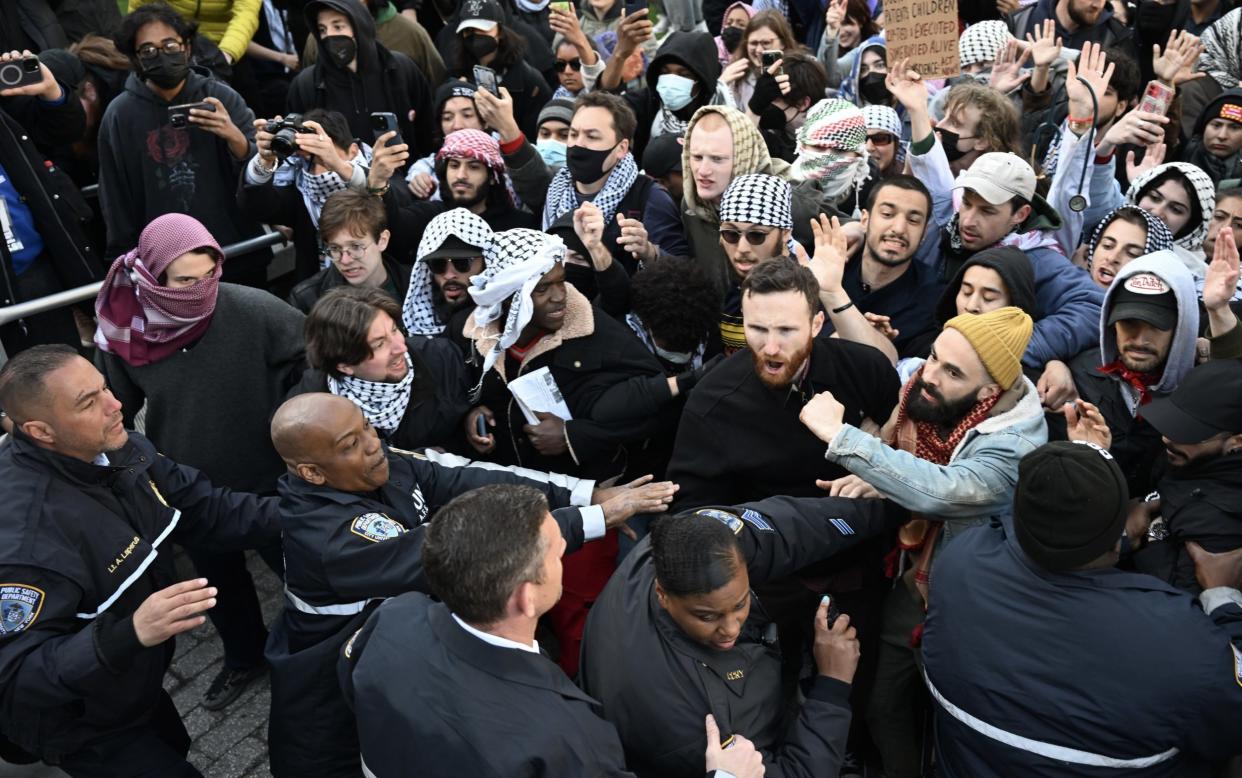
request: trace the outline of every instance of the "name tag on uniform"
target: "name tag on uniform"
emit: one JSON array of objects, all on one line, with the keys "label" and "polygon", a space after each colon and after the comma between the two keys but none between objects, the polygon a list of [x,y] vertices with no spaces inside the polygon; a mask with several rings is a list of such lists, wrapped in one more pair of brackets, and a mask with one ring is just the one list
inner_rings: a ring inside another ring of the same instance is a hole
[{"label": "name tag on uniform", "polygon": [[404,526],[381,513],[365,513],[354,519],[351,525],[351,532],[371,542],[379,542],[397,537],[408,531]]}]

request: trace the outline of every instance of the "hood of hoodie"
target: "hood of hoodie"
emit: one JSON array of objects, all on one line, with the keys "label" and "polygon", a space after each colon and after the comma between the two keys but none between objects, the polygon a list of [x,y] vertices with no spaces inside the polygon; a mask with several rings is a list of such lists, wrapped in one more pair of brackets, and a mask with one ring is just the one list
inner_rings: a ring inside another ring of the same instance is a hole
[{"label": "hood of hoodie", "polygon": [[[775,170],[766,143],[756,126],[742,113],[736,109],[725,106],[703,106],[696,111],[687,126],[685,137],[689,138],[694,128],[705,115],[712,113],[720,114],[729,125],[733,139],[734,161],[731,180],[745,174],[760,173],[779,175],[788,170],[787,163],[782,170]],[[684,172],[684,203],[688,212],[712,223],[719,223],[718,204],[708,203],[699,199],[694,178],[691,173],[690,145],[687,141],[682,148],[682,168]]]},{"label": "hood of hoodie", "polygon": [[1184,376],[1194,365],[1199,324],[1199,306],[1193,277],[1173,250],[1163,250],[1136,259],[1122,267],[1106,292],[1100,315],[1100,344],[1101,364],[1107,365],[1117,360],[1119,355],[1113,328],[1106,325],[1113,306],[1115,295],[1129,277],[1142,273],[1149,273],[1157,276],[1173,289],[1178,305],[1178,317],[1162,377],[1150,390],[1157,395],[1168,394],[1179,385]]},{"label": "hood of hoodie", "polygon": [[1228,103],[1242,104],[1242,87],[1236,87],[1224,91],[1204,107],[1195,126],[1193,136],[1202,136],[1208,122],[1219,117],[1221,107]]},{"label": "hood of hoodie", "polygon": [[1030,260],[1023,251],[1013,247],[997,246],[979,252],[968,259],[948,283],[937,305],[936,312],[937,321],[942,324],[957,315],[956,297],[966,271],[972,266],[983,266],[993,270],[1002,278],[1010,299],[1009,305],[1019,308],[1036,320],[1041,317],[1036,299],[1034,270]]},{"label": "hood of hoodie", "polygon": [[679,31],[671,33],[659,48],[648,66],[646,77],[649,88],[654,92],[658,81],[658,75],[664,63],[671,61],[682,65],[691,71],[699,85],[699,92],[696,98],[714,95],[721,70],[715,39],[707,32],[685,32]]},{"label": "hood of hoodie", "polygon": [[1163,221],[1143,209],[1133,205],[1123,205],[1108,213],[1098,224],[1092,234],[1088,244],[1087,261],[1089,268],[1099,242],[1106,228],[1124,211],[1132,211],[1140,215],[1145,221],[1147,225],[1144,250],[1145,255],[1172,248],[1174,244],[1172,235]]},{"label": "hood of hoodie", "polygon": [[[332,10],[349,17],[352,26],[359,64],[368,70],[377,61],[375,20],[360,0],[313,0],[304,7],[304,17],[311,33],[322,51],[322,41],[317,29],[317,18],[319,10]],[[330,58],[322,54],[317,61],[334,70],[340,70]]]},{"label": "hood of hoodie", "polygon": [[721,18],[721,27],[719,31],[721,34],[725,28],[725,24],[724,20],[728,17],[729,13],[736,8],[741,8],[747,14],[748,18],[753,18],[757,11],[753,6],[739,0],[726,7]]},{"label": "hood of hoodie", "polygon": [[864,53],[870,50],[879,50],[887,63],[887,49],[884,34],[880,33],[868,39],[862,43],[852,52],[852,61],[848,77],[844,79],[841,85],[839,97],[850,101],[861,106],[861,97],[859,93],[859,86],[861,63]]},{"label": "hood of hoodie", "polygon": [[1210,218],[1215,209],[1215,185],[1211,178],[1200,168],[1192,164],[1184,162],[1170,162],[1152,168],[1134,180],[1127,191],[1125,200],[1132,205],[1137,205],[1142,191],[1155,179],[1171,170],[1175,170],[1190,181],[1198,201],[1199,211],[1199,223],[1183,236],[1174,240],[1175,245],[1192,252],[1198,252],[1208,231]]}]

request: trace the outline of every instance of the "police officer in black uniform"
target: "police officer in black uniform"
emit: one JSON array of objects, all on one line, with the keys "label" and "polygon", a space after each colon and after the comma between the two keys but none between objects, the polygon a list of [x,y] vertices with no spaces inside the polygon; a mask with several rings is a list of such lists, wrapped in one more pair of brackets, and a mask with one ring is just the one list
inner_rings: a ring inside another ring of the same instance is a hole
[{"label": "police officer in black uniform", "polygon": [[703,715],[713,713],[723,737],[743,732],[763,751],[768,776],[837,775],[851,718],[848,697],[859,651],[847,616],[838,616],[830,629],[827,604],[822,602],[816,617],[814,649],[817,671],[805,692],[806,699],[791,725],[791,703],[781,692],[781,658],[774,625],[768,619],[750,587],[785,576],[898,526],[901,517],[882,500],[775,497],[739,506],[703,508],[657,522],[652,532],[622,562],[588,615],[579,680],[584,690],[603,704],[603,716],[617,726],[630,768],[641,776],[702,777]]},{"label": "police officer in black uniform", "polygon": [[417,455],[385,447],[358,407],[347,399],[324,393],[310,393],[291,398],[277,411],[272,424],[273,442],[291,471],[279,479],[280,515],[285,544],[287,605],[271,630],[266,655],[273,669],[269,743],[272,773],[277,776],[356,776],[359,772],[357,736],[334,672],[340,647],[384,598],[426,588],[420,555],[429,516],[458,494],[491,483],[525,484],[539,489],[554,506],[578,515],[567,518],[587,540],[597,538],[635,513],[664,510],[673,497],[673,485],[664,483],[597,491],[594,498],[606,505],[570,509],[575,500],[568,489],[505,470],[443,467]]},{"label": "police officer in black uniform", "polygon": [[946,778],[988,775],[1063,778],[1115,775],[1179,778],[1207,778],[1217,763],[1242,750],[1237,724],[1242,715],[1242,549],[1215,555],[1189,544],[1203,591],[1196,599],[1156,578],[1115,568],[1126,546],[1147,531],[1148,511],[1128,506],[1124,473],[1107,449],[1083,441],[1044,444],[1021,460],[1011,521],[971,529],[945,546],[936,564],[922,646],[928,688],[934,701],[937,774]]},{"label": "police officer in black uniform", "polygon": [[0,734],[18,747],[74,776],[200,776],[185,759],[190,739],[161,681],[174,653],[173,637],[204,623],[203,613],[215,604],[216,591],[204,578],[177,583],[171,548],[173,542],[219,550],[253,548],[278,539],[277,501],[215,488],[202,473],[163,458],[144,436],[123,429],[121,407],[94,366],[68,346],[37,346],[18,355],[0,370],[0,404],[15,423],[11,443],[0,450],[0,479],[5,507],[0,518],[0,715]]},{"label": "police officer in black uniform", "polygon": [[[522,486],[485,486],[453,499],[428,527],[422,551],[427,578],[440,603],[420,593],[407,593],[382,604],[345,646],[340,663],[342,689],[356,712],[366,775],[383,777],[457,778],[463,776],[629,776],[615,728],[599,716],[597,703],[579,689],[541,651],[535,636],[537,620],[555,604],[561,593],[561,556],[582,545],[579,525],[549,512],[547,500],[538,490]],[[707,719],[706,771],[723,770],[738,778],[757,778],[763,774],[762,760],[751,742],[736,736],[728,750],[721,749],[716,723]],[[704,773],[704,753],[698,753],[699,777]]]}]

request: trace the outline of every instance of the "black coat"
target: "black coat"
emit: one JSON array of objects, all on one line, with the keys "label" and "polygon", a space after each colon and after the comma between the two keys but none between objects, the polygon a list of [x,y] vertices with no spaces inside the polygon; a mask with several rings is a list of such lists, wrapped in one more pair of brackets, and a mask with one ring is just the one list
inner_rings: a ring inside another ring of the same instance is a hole
[{"label": "black coat", "polygon": [[0,627],[0,735],[45,760],[73,753],[92,740],[145,724],[161,697],[164,674],[174,655],[174,640],[144,649],[134,631],[131,617],[148,596],[179,581],[170,549],[172,542],[219,552],[267,545],[278,538],[276,500],[215,488],[201,472],[163,457],[148,439],[132,431],[122,449],[108,453],[109,466],[93,465],[45,450],[19,432],[0,451],[0,483],[4,484],[5,509],[0,516],[0,604],[5,619]]},{"label": "black coat", "polygon": [[[505,472],[472,467],[452,468],[433,463],[420,456],[388,450],[390,479],[377,493],[357,494],[314,485],[288,473],[279,482],[281,524],[285,555],[287,604],[272,626],[265,653],[271,667],[272,690],[269,742],[272,773],[277,776],[356,776],[360,772],[354,723],[333,672],[341,647],[383,598],[427,588],[421,566],[421,546],[428,517],[458,494],[487,484],[504,483],[533,486],[546,494],[553,509],[570,506],[570,492],[557,486]],[[570,523],[579,512],[572,510],[562,520]],[[579,544],[582,536],[580,517],[577,521]]]},{"label": "black coat", "polygon": [[[687,637],[658,602],[654,589],[655,567],[649,539],[644,539],[623,561],[590,611],[583,645],[580,682],[585,691],[601,701],[604,717],[617,726],[631,769],[641,776],[698,778],[703,775],[704,715],[712,712],[724,737],[743,734],[765,753],[767,776],[836,776],[843,758],[851,714],[847,700],[849,684],[817,675],[791,727],[785,716],[790,703],[781,694],[781,659],[774,628],[753,598],[749,617],[735,646],[725,651],[707,648]],[[739,535],[752,587],[781,578],[896,527],[902,517],[884,501],[837,498],[802,499],[775,497],[730,508],[712,508],[715,517],[697,516],[675,519],[681,521],[726,520]]]},{"label": "black coat", "polygon": [[[400,424],[386,439],[391,445],[405,449],[418,449],[437,446],[447,446],[460,436],[461,421],[469,408],[469,380],[461,352],[453,343],[444,338],[413,336],[406,339],[414,373],[409,404]],[[318,370],[308,369],[297,386],[290,392],[290,396],[312,392],[328,392],[327,377]]]},{"label": "black coat", "polygon": [[[413,592],[393,599],[378,608],[347,648],[340,662],[341,684],[356,713],[363,760],[372,775],[382,778],[417,775],[422,778],[499,777],[628,776],[616,730],[599,716],[597,703],[575,686],[561,669],[543,655],[486,643],[459,626],[446,606]],[[701,752],[698,777],[704,773]]]},{"label": "black coat", "polygon": [[[348,284],[334,265],[329,265],[308,278],[301,281],[294,286],[287,300],[289,304],[307,314],[319,299],[331,290]],[[395,301],[399,304],[404,302],[410,279],[411,267],[398,265],[385,253],[381,259],[389,279],[396,288]]]}]

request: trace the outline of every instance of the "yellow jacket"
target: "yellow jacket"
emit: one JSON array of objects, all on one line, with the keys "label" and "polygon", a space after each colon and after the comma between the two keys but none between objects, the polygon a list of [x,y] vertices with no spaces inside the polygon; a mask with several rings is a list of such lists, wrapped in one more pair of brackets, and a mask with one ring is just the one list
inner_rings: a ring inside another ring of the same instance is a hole
[{"label": "yellow jacket", "polygon": [[[259,15],[263,0],[164,0],[185,19],[198,22],[201,33],[212,41],[235,62],[243,56],[250,41],[259,26]],[[132,11],[155,0],[129,0],[128,10]]]}]

